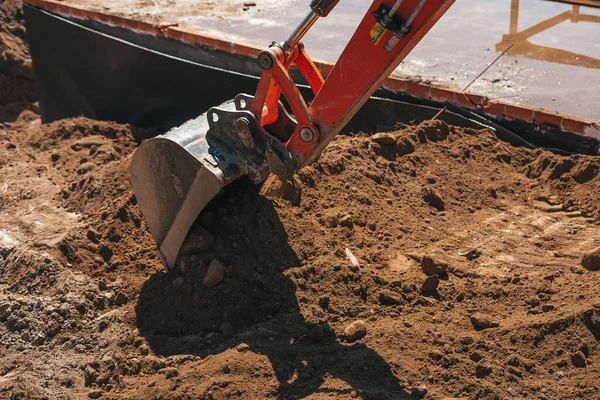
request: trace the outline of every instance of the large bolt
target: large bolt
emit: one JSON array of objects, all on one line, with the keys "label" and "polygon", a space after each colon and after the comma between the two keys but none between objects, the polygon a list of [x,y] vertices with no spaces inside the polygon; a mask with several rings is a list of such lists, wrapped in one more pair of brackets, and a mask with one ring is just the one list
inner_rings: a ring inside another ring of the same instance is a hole
[{"label": "large bolt", "polygon": [[272,57],[268,52],[261,52],[258,57],[258,63],[261,69],[266,70],[268,70],[272,68],[274,64]]},{"label": "large bolt", "polygon": [[302,141],[306,143],[312,142],[314,138],[314,133],[311,129],[307,128],[302,128],[299,133],[299,135]]},{"label": "large bolt", "polygon": [[235,121],[234,125],[235,129],[243,144],[248,148],[254,148],[254,143],[251,132],[251,125],[249,120],[245,117],[240,117]]}]

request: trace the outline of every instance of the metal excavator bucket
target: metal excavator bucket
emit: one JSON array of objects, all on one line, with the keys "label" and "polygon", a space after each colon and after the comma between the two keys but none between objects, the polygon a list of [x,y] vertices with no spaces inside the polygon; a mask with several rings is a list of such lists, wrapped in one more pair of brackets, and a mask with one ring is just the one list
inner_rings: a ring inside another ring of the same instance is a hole
[{"label": "metal excavator bucket", "polygon": [[132,185],[139,205],[152,235],[157,243],[162,262],[169,270],[175,266],[182,245],[188,232],[201,211],[219,192],[222,188],[243,175],[247,175],[256,183],[263,181],[271,171],[286,175],[292,175],[294,167],[293,159],[280,141],[269,134],[258,125],[253,114],[243,109],[242,104],[247,108],[252,97],[241,95],[236,100],[219,107],[212,108],[206,113],[165,134],[143,142],[135,153],[130,168]]}]

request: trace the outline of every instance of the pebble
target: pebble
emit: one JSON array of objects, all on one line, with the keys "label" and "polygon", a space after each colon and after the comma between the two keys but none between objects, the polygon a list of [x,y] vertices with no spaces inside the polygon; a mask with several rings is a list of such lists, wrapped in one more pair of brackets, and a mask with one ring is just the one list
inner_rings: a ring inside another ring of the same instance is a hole
[{"label": "pebble", "polygon": [[439,276],[443,275],[447,271],[448,267],[447,264],[438,260],[434,260],[433,258],[428,256],[424,256],[421,261],[421,267],[423,272],[428,276],[438,275]]},{"label": "pebble", "polygon": [[472,361],[477,363],[477,362],[481,361],[484,358],[479,352],[475,351],[469,355],[469,357]]},{"label": "pebble", "polygon": [[402,303],[403,299],[401,295],[391,290],[383,290],[380,294],[379,299],[381,303],[386,304],[390,304],[397,305]]},{"label": "pebble", "polygon": [[357,320],[348,325],[344,330],[344,336],[347,342],[352,342],[357,341],[365,336],[367,332],[367,326],[363,320]]},{"label": "pebble", "polygon": [[234,332],[232,325],[228,322],[224,322],[220,327],[220,330],[222,334],[225,339],[228,339],[233,336]]},{"label": "pebble", "polygon": [[97,399],[101,397],[102,397],[103,393],[99,390],[93,390],[89,392],[88,393],[88,397],[92,399]]},{"label": "pebble", "polygon": [[499,323],[493,320],[492,316],[482,313],[476,313],[470,316],[470,320],[475,330],[483,330],[485,329],[499,327]]},{"label": "pebble", "polygon": [[92,171],[96,168],[96,164],[95,164],[91,162],[85,162],[79,166],[77,170],[78,174],[82,175],[88,172]]},{"label": "pebble", "polygon": [[391,133],[384,132],[382,133],[378,133],[372,136],[371,135],[371,140],[376,143],[385,146],[391,146],[396,144],[397,140]]},{"label": "pebble", "polygon": [[440,211],[444,210],[445,206],[445,202],[437,192],[433,188],[427,187],[422,189],[422,196],[424,201],[431,206]]},{"label": "pebble", "polygon": [[478,258],[482,255],[482,251],[479,249],[475,248],[461,255],[468,259],[466,260],[472,261]]},{"label": "pebble", "polygon": [[172,367],[168,367],[158,370],[159,375],[160,374],[164,374],[166,378],[170,379],[171,378],[177,377],[179,374],[178,370],[176,368]]},{"label": "pebble", "polygon": [[195,224],[191,229],[182,246],[180,252],[181,255],[189,255],[206,251],[212,247],[214,243],[214,236],[209,232],[205,229]]},{"label": "pebble", "polygon": [[206,274],[203,281],[204,286],[208,287],[212,287],[216,286],[222,282],[225,276],[225,269],[223,263],[219,259],[215,258],[210,263]]},{"label": "pebble", "polygon": [[172,283],[173,288],[177,289],[181,287],[184,282],[184,278],[182,277],[177,277]]},{"label": "pebble", "polygon": [[411,395],[418,398],[423,398],[427,395],[428,391],[427,387],[426,387],[422,385],[420,386],[411,388]]},{"label": "pebble", "polygon": [[592,271],[600,271],[600,248],[598,248],[584,255],[582,259],[581,264],[585,269]]},{"label": "pebble", "polygon": [[250,346],[249,345],[245,343],[240,343],[236,348],[238,352],[244,352],[249,350],[250,348]]},{"label": "pebble", "polygon": [[478,378],[482,378],[487,376],[491,374],[492,372],[492,367],[484,361],[480,361],[476,366],[476,368],[475,373]]},{"label": "pebble", "polygon": [[124,293],[120,292],[115,296],[114,301],[116,305],[123,305],[127,303],[128,302],[128,298],[127,297]]},{"label": "pebble", "polygon": [[571,355],[571,361],[574,366],[579,368],[583,368],[587,366],[586,361],[584,354],[580,351],[576,352]]},{"label": "pebble", "polygon": [[435,292],[437,289],[439,285],[440,281],[438,275],[434,275],[432,276],[428,276],[423,282],[421,288],[421,292],[426,293]]},{"label": "pebble", "polygon": [[316,325],[316,326],[312,328],[309,334],[310,339],[315,342],[319,342],[324,339],[325,333],[325,328],[321,325]]},{"label": "pebble", "polygon": [[86,234],[86,235],[89,240],[95,243],[98,243],[99,239],[102,236],[96,230],[89,228]]},{"label": "pebble", "polygon": [[351,228],[353,227],[353,220],[351,215],[345,215],[340,218],[339,223],[340,226]]}]

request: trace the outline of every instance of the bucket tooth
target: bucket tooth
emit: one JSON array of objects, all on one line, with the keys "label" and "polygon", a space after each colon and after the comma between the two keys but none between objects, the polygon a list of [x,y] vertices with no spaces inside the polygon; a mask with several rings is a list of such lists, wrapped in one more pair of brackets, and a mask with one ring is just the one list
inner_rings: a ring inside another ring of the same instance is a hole
[{"label": "bucket tooth", "polygon": [[172,269],[177,261],[180,249],[189,230],[201,211],[224,186],[246,173],[244,163],[239,162],[234,153],[218,141],[207,140],[209,124],[205,113],[164,135],[143,142],[135,153],[130,168],[132,186],[142,213],[155,240],[163,263],[168,269]]}]

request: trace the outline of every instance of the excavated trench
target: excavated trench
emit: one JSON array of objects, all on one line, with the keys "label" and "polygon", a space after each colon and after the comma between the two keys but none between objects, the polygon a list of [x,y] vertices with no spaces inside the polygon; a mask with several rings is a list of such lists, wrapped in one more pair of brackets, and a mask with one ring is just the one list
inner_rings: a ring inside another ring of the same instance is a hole
[{"label": "excavated trench", "polygon": [[19,51],[4,54],[23,71],[0,69],[0,81],[12,100],[0,130],[0,394],[9,398],[323,398],[549,398],[598,398],[600,318],[597,293],[600,276],[593,261],[581,264],[582,256],[599,247],[600,160],[593,156],[562,156],[547,151],[514,146],[500,140],[492,131],[461,128],[435,120],[372,136],[357,133],[337,138],[315,164],[298,173],[303,192],[298,205],[260,195],[256,188],[243,181],[234,184],[202,213],[191,233],[190,244],[175,271],[163,270],[129,184],[128,167],[137,137],[155,134],[126,125],[76,118],[41,125],[30,89],[33,85],[16,1],[2,4],[2,44],[20,43]]}]

